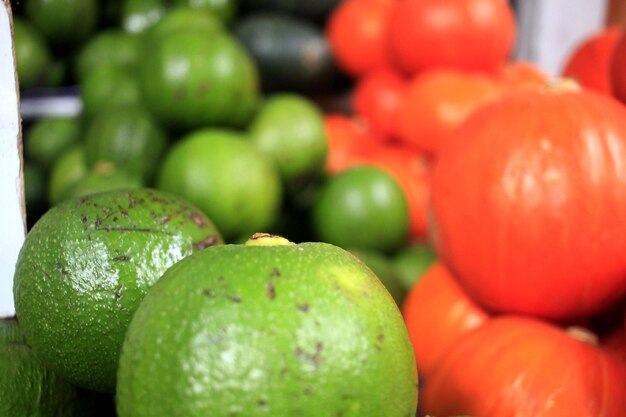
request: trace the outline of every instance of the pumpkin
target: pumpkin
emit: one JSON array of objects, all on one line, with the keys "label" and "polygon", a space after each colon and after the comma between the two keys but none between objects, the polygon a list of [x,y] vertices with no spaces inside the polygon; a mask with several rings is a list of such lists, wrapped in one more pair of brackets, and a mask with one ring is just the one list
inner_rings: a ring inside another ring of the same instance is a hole
[{"label": "pumpkin", "polygon": [[604,334],[600,341],[603,348],[608,352],[610,352],[625,361],[626,361],[626,331],[623,326],[616,327]]},{"label": "pumpkin", "polygon": [[390,59],[387,44],[387,34],[390,17],[395,4],[395,0],[346,0],[341,2],[334,8],[329,17],[325,29],[325,35],[337,64],[344,73],[351,76],[359,76],[371,70],[390,65]]},{"label": "pumpkin", "polygon": [[626,103],[626,31],[622,30],[615,46],[610,64],[610,77],[613,95],[623,103]]},{"label": "pumpkin", "polygon": [[406,86],[406,80],[400,73],[390,67],[370,71],[357,79],[353,90],[352,101],[354,112],[364,118],[376,133],[388,139],[397,138],[397,120]]},{"label": "pumpkin", "polygon": [[439,262],[434,262],[414,285],[406,297],[402,305],[402,312],[414,350],[416,361],[420,375],[427,380],[434,367],[447,349],[454,344],[458,338],[481,325],[488,319],[488,315],[467,296],[445,265]]},{"label": "pumpkin", "polygon": [[433,69],[421,73],[411,78],[407,86],[398,115],[398,130],[399,138],[402,142],[435,156],[452,131],[458,126],[474,111],[486,103],[500,96],[509,90],[508,86],[494,76],[483,74],[470,73],[457,70],[445,69]]},{"label": "pumpkin", "polygon": [[513,60],[507,62],[503,65],[498,73],[498,77],[505,83],[512,88],[533,88],[544,87],[548,85],[550,81],[550,76],[537,64],[529,61],[519,60]]},{"label": "pumpkin", "polygon": [[464,71],[477,71],[496,72],[509,56],[513,49],[516,35],[516,24],[512,7],[506,0],[397,0],[395,7],[392,11],[389,24],[388,43],[391,55],[398,68],[409,74],[413,74],[431,68],[452,68]]},{"label": "pumpkin", "polygon": [[621,27],[617,26],[609,26],[588,36],[572,50],[567,58],[562,71],[562,76],[573,78],[584,87],[593,89],[606,94],[612,94],[610,70],[614,50],[622,31]]},{"label": "pumpkin", "polygon": [[382,140],[372,133],[368,125],[362,120],[358,118],[337,113],[329,113],[324,116],[324,127],[328,142],[328,153],[325,170],[329,175],[334,175],[356,164],[366,161],[368,156],[377,150]]},{"label": "pumpkin", "polygon": [[579,318],[600,311],[626,294],[626,108],[611,97],[598,93],[561,87],[550,89],[524,89],[504,95],[498,100],[481,108],[456,130],[438,156],[431,178],[432,238],[439,254],[471,296],[491,311],[528,314],[559,320]]},{"label": "pumpkin", "polygon": [[626,362],[588,342],[576,339],[562,329],[536,319],[511,316],[502,316],[488,321],[474,331],[467,334],[445,355],[425,381],[421,399],[421,406],[426,414],[441,416],[465,414],[486,417],[532,416],[537,417],[569,417],[573,416],[602,417],[622,417],[626,408]]}]

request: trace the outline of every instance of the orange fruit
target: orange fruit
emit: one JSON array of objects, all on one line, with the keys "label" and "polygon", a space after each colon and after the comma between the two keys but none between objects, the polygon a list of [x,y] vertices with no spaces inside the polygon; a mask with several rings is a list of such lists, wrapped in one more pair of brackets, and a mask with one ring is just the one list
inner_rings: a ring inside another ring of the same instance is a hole
[{"label": "orange fruit", "polygon": [[326,35],[333,54],[340,68],[346,73],[353,76],[359,75],[375,68],[385,66],[390,63],[387,46],[387,32],[391,13],[396,1],[390,0],[348,0],[339,4],[330,15],[326,28]]}]

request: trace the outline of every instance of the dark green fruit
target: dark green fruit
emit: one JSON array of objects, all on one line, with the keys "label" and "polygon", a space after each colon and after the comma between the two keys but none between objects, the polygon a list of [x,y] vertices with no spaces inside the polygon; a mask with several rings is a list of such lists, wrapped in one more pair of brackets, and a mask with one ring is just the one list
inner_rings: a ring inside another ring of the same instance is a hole
[{"label": "dark green fruit", "polygon": [[274,12],[265,12],[247,16],[238,21],[233,28],[233,33],[242,43],[257,63],[261,80],[262,89],[267,92],[272,91],[293,91],[307,93],[318,93],[330,90],[336,75],[336,67],[329,47],[321,29],[307,21],[296,17]]},{"label": "dark green fruit", "polygon": [[148,189],[136,189],[125,191],[113,191],[65,201],[46,212],[30,231],[23,245],[17,262],[13,288],[17,316],[22,330],[34,352],[47,366],[72,383],[93,391],[114,392],[118,359],[126,329],[140,301],[165,270],[184,257],[222,241],[221,236],[208,218],[185,201],[166,193]]}]

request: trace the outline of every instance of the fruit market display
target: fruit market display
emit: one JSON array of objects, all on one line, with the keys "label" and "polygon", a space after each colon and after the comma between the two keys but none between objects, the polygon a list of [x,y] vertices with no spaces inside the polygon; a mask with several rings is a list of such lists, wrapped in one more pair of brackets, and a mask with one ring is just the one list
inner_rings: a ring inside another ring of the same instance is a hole
[{"label": "fruit market display", "polygon": [[68,92],[81,104],[77,113],[23,118],[23,167],[28,230],[13,276],[16,316],[0,319],[0,417],[318,416],[401,417],[624,417],[626,411],[626,32],[615,24],[588,36],[568,54],[558,75],[550,75],[534,63],[514,59],[520,32],[515,9],[505,0],[115,0],[31,0],[12,5],[17,71],[22,101]]}]

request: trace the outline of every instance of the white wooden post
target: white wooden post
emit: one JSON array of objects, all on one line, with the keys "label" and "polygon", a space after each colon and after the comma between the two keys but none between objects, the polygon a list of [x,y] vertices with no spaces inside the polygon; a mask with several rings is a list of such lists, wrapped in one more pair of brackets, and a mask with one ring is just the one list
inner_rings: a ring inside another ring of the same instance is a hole
[{"label": "white wooden post", "polygon": [[602,29],[606,23],[609,0],[518,0],[517,5],[518,25],[517,58],[536,63],[551,75],[556,76],[560,75],[566,60],[575,47],[584,39],[591,34]]},{"label": "white wooden post", "polygon": [[19,91],[17,78],[13,43],[11,10],[9,0],[1,0],[0,5],[0,317],[6,317],[14,314],[14,304],[12,288],[14,270],[18,254],[24,239],[26,230],[24,192],[22,170],[21,124],[19,112]]}]

